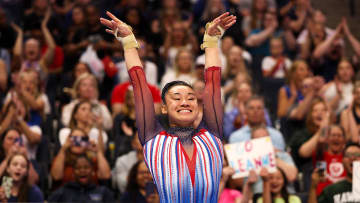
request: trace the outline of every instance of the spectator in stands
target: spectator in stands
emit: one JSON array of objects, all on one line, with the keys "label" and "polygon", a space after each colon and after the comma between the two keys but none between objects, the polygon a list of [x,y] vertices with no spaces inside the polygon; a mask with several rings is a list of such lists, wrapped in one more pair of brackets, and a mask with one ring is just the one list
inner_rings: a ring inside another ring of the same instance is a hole
[{"label": "spectator in stands", "polygon": [[[246,56],[247,56],[246,52],[244,52],[242,48],[236,45],[233,45],[228,52],[227,56],[227,60],[225,69],[222,75],[222,80],[224,81],[225,85],[229,85],[227,83],[235,78],[235,76],[239,73],[244,73],[249,74],[248,72],[248,68],[247,68],[249,64]],[[224,92],[227,93],[229,92]]]},{"label": "spectator in stands", "polygon": [[242,201],[243,197],[242,193],[236,189],[235,190],[231,182],[231,177],[235,172],[235,170],[227,164],[226,158],[224,161],[224,165],[223,167],[221,181],[219,187],[219,194],[220,194],[218,203],[239,203]]},{"label": "spectator in stands", "polygon": [[[22,143],[26,148],[28,152],[28,157],[30,161],[36,163],[36,154],[38,146],[42,139],[42,131],[40,127],[40,122],[33,118],[28,106],[18,95],[14,93],[10,93],[10,98],[7,104],[5,104],[5,109],[9,108],[7,113],[11,113],[11,108],[15,108],[16,112],[12,114],[11,123],[16,129],[18,129],[21,134]],[[8,121],[10,121],[10,117],[8,117]],[[13,107],[10,106],[13,105]]]},{"label": "spectator in stands", "polygon": [[14,91],[9,91],[6,98],[5,97],[5,102],[9,102],[12,96],[16,95],[20,99],[21,99],[24,104],[28,110],[30,114],[30,123],[33,125],[41,125],[46,115],[50,114],[51,109],[48,97],[42,90],[41,79],[40,81],[39,73],[34,70],[30,69],[28,70],[20,71],[18,78],[18,80],[14,81],[15,83]]},{"label": "spectator in stands", "polygon": [[307,20],[310,18],[314,11],[311,5],[311,1],[309,0],[297,0],[295,1],[289,1],[285,4],[287,5],[280,6],[279,11],[280,16],[283,17],[283,21],[288,24],[292,31],[297,37],[304,28],[305,28]]},{"label": "spectator in stands", "polygon": [[[253,94],[252,88],[250,83],[243,82],[237,86],[236,91],[233,95],[235,95],[229,98],[226,107],[228,107],[228,110],[225,109],[226,112],[224,118],[224,132],[225,138],[229,138],[230,134],[237,129],[241,128],[242,126],[246,125],[247,121],[246,113],[245,110],[245,106],[247,102],[251,97]],[[227,106],[229,105],[230,107]]]},{"label": "spectator in stands", "polygon": [[[344,55],[344,42],[342,38],[342,34],[344,25],[344,21],[342,21],[337,27],[333,35],[329,37],[324,36],[321,41],[317,42],[313,51],[311,54],[310,58],[312,62],[311,65],[313,67],[315,75],[320,75],[324,77],[326,81],[330,81],[334,79],[336,72],[338,64]],[[309,32],[316,32],[317,27],[317,23],[312,29],[316,30]]]},{"label": "spectator in stands", "polygon": [[[77,103],[74,108],[72,113],[70,122],[69,127],[62,128],[59,132],[59,137],[60,145],[64,145],[72,130],[73,129],[80,129],[84,131],[88,136],[90,141],[92,141],[101,146],[102,149],[105,150],[105,147],[108,140],[108,137],[106,133],[102,128],[102,119],[101,115],[96,115],[96,107],[92,105],[89,101],[82,101]],[[98,143],[99,137],[101,135],[103,143]]]},{"label": "spectator in stands", "polygon": [[288,73],[286,82],[288,83],[280,89],[278,95],[278,108],[277,117],[280,118],[285,117],[288,115],[289,111],[293,105],[295,105],[304,99],[304,95],[302,93],[303,80],[308,77],[310,76],[310,71],[308,66],[306,62],[301,60],[298,60],[293,63]]},{"label": "spectator in stands", "polygon": [[351,32],[348,26],[348,24],[345,18],[343,20],[343,30],[345,35],[349,41],[355,53],[359,58],[360,56],[360,44],[359,40],[357,40]]},{"label": "spectator in stands", "polygon": [[244,36],[248,36],[252,30],[257,29],[261,29],[262,23],[262,21],[268,9],[268,4],[267,0],[256,0],[252,2],[252,6],[250,15],[246,15],[243,20],[242,23],[242,27]]},{"label": "spectator in stands", "polygon": [[326,100],[330,107],[332,111],[334,111],[337,115],[348,106],[350,105],[353,99],[352,97],[353,87],[353,82],[352,80],[354,75],[354,71],[351,63],[348,60],[344,59],[339,62],[337,69],[337,73],[334,80],[328,83],[324,86],[322,90],[324,95],[324,99]]},{"label": "spectator in stands", "polygon": [[160,87],[163,87],[169,82],[177,80],[184,81],[190,84],[191,84],[196,81],[196,78],[194,72],[194,60],[192,52],[186,49],[178,49],[175,59],[174,63],[174,67],[173,69],[169,69],[162,78]]},{"label": "spectator in stands", "polygon": [[[30,162],[25,154],[20,153],[16,152],[8,159],[8,163],[6,167],[6,171],[2,178],[3,183],[0,189],[0,201],[5,202],[43,202],[44,198],[41,191],[35,184],[33,185],[28,182],[28,176],[31,174],[29,173],[30,167]],[[6,178],[11,178],[13,183],[4,184]]]},{"label": "spectator in stands", "polygon": [[62,111],[61,117],[62,125],[69,126],[71,118],[72,113],[75,106],[78,103],[82,100],[90,101],[94,105],[97,110],[99,114],[103,119],[103,126],[104,130],[110,130],[112,127],[112,118],[107,106],[99,102],[98,97],[99,92],[98,91],[98,86],[97,81],[94,75],[85,73],[78,77],[74,84],[72,91],[73,100],[69,104],[65,105]]},{"label": "spectator in stands", "polygon": [[[0,37],[0,46],[3,50],[0,52],[3,52],[4,49],[5,50],[11,50],[14,45],[16,38],[15,32],[12,26],[9,22],[8,16],[7,16],[5,11],[4,8],[0,8],[0,31],[2,34]],[[3,56],[3,54],[1,53],[1,59]],[[7,54],[9,54],[8,52]]]},{"label": "spectator in stands", "polygon": [[[126,82],[116,86],[113,90],[111,97],[111,105],[114,119],[119,113],[123,113],[126,105],[131,105],[132,100],[129,99],[134,96],[129,93],[127,93],[129,89],[133,88],[131,87],[130,82]],[[160,113],[161,101],[160,90],[155,86],[148,84],[154,100],[155,111],[156,113]],[[127,106],[131,108],[127,109],[129,110],[134,107]],[[132,111],[126,111],[129,113]]]},{"label": "spectator in stands", "polygon": [[63,105],[67,104],[71,102],[71,95],[65,94],[70,90],[71,93],[71,90],[70,88],[72,88],[76,80],[84,73],[86,73],[91,74],[91,70],[89,66],[85,63],[81,62],[78,62],[74,67],[72,71],[64,74],[60,83],[61,83],[58,87],[58,96],[61,103],[60,110],[63,106]]},{"label": "spectator in stands", "polygon": [[54,56],[56,44],[50,32],[47,27],[47,24],[50,18],[51,13],[48,9],[41,23],[41,29],[44,36],[47,47],[47,51],[43,54],[41,54],[41,45],[39,41],[34,38],[30,38],[25,41],[25,44],[23,44],[23,31],[20,27],[13,25],[13,26],[17,33],[17,37],[16,42],[13,49],[13,61],[16,63],[20,62],[21,70],[32,69],[36,70],[40,74],[40,78],[42,81],[46,79],[48,71],[49,71],[49,67],[52,63]]},{"label": "spectator in stands", "polygon": [[135,110],[135,103],[134,94],[132,88],[132,86],[127,86],[130,88],[126,91],[125,96],[125,100],[120,112],[115,116],[114,121],[115,126],[113,130],[115,143],[116,147],[115,150],[115,154],[116,156],[120,156],[129,152],[132,150],[131,143],[131,141],[136,132],[136,125],[135,121],[136,117]]},{"label": "spectator in stands", "polygon": [[239,74],[238,72],[233,80],[229,80],[225,86],[224,85],[222,90],[223,90],[225,98],[227,98],[225,106],[225,112],[229,111],[231,109],[232,105],[232,101],[235,101],[231,98],[237,95],[235,95],[236,91],[236,88],[240,86],[240,84],[245,82],[246,83],[252,84],[253,81],[249,74],[246,72],[239,72]]},{"label": "spectator in stands", "polygon": [[275,78],[285,78],[288,74],[289,70],[291,66],[291,60],[284,55],[284,49],[283,42],[281,38],[272,38],[270,41],[270,56],[266,56],[262,61],[262,69],[263,75],[264,77]]},{"label": "spectator in stands", "polygon": [[[180,49],[187,49],[191,56],[199,51],[199,46],[197,40],[192,32],[191,27],[191,22],[183,21],[176,21],[172,24],[164,25],[166,30],[165,40],[163,46],[160,50],[161,55],[165,59],[166,63],[166,70],[174,69],[174,66],[178,65],[178,59]],[[180,51],[183,52],[185,51]]]},{"label": "spectator in stands", "polygon": [[[56,156],[53,161],[51,169],[51,177],[54,182],[52,187],[56,188],[61,185],[75,180],[74,171],[74,164],[77,156],[84,155],[89,156],[94,163],[95,167],[95,173],[92,173],[92,178],[95,183],[98,183],[98,181],[102,181],[110,179],[111,173],[109,165],[104,155],[103,149],[101,147],[102,145],[89,141],[88,135],[81,129],[76,128],[71,130],[71,134],[67,138],[65,143],[64,143]],[[102,136],[98,136],[98,143],[102,143]]]},{"label": "spectator in stands", "polygon": [[87,25],[86,23],[87,21],[84,7],[77,5],[73,7],[71,12],[72,16],[72,22],[70,26],[68,28],[66,32],[66,36],[64,48],[65,57],[66,57],[64,70],[66,71],[73,67],[73,65],[75,65],[79,58],[82,52],[84,52],[86,48],[89,44],[86,34],[86,33],[83,31],[87,29]]},{"label": "spectator in stands", "polygon": [[[9,128],[3,133],[2,133],[0,145],[0,158],[1,162],[0,167],[0,176],[2,176],[6,170],[6,169],[8,165],[9,158],[11,157],[18,152],[21,152],[27,155],[28,155],[27,149],[24,147],[22,143],[21,132],[14,128]],[[29,168],[29,172],[28,181],[31,184],[36,184],[39,178],[39,177],[33,166],[34,165],[30,162]]]},{"label": "spectator in stands", "polygon": [[[274,148],[276,160],[276,166],[281,170],[284,172],[284,177],[283,177],[287,183],[292,183],[296,180],[298,172],[298,171],[292,158],[289,153],[286,152],[275,147]],[[263,192],[264,194],[263,186],[263,182],[264,181],[259,178],[252,184],[252,193],[254,194],[253,199],[255,203],[261,195]],[[255,139],[264,137],[269,136],[269,132],[266,126],[265,127],[264,125],[253,128],[251,134],[251,139]],[[286,190],[288,190],[292,192],[295,192],[293,187],[291,185],[285,184]],[[235,179],[235,181],[239,183],[244,182],[248,182],[247,178],[243,181],[238,180],[240,179]]]},{"label": "spectator in stands", "polygon": [[320,43],[334,34],[334,30],[330,29],[331,28],[326,27],[326,22],[327,20],[325,15],[322,11],[318,10],[314,10],[311,18],[307,23],[306,27],[300,34],[297,39],[297,43],[300,47],[300,49],[299,54],[301,59],[306,60],[310,58],[314,50]]},{"label": "spectator in stands", "polygon": [[[136,162],[131,169],[129,173],[127,186],[126,189],[125,194],[121,197],[120,201],[123,202],[132,202],[136,203],[145,202],[149,202],[150,199],[159,201],[157,192],[154,193],[149,196],[147,196],[145,188],[146,184],[154,182],[153,181],[151,175],[148,168],[143,160],[139,160],[141,161]],[[157,201],[150,201],[155,203]]]},{"label": "spectator in stands", "polygon": [[[140,48],[138,50],[139,56],[142,61],[145,73],[148,77],[146,78],[148,78],[147,82],[152,85],[157,85],[158,83],[158,79],[157,74],[158,74],[157,70],[158,68],[155,63],[152,62],[147,59],[147,42],[141,38],[137,40]],[[129,75],[128,77],[125,61],[122,61],[118,63],[117,62],[116,67],[118,70],[117,76],[118,80],[119,83],[123,83],[129,81]]]},{"label": "spectator in stands", "polygon": [[134,32],[138,34],[136,35],[143,36],[147,36],[149,32],[149,27],[147,22],[146,21],[143,10],[139,8],[132,6],[128,6],[130,7],[125,7],[125,8],[122,13],[123,13],[123,16],[124,22],[131,26]]},{"label": "spectator in stands", "polygon": [[317,144],[312,146],[308,150],[312,150],[312,155],[313,163],[317,163],[321,162],[326,163],[326,168],[322,170],[324,170],[324,181],[320,181],[317,186],[316,190],[316,194],[319,195],[323,190],[326,186],[330,185],[339,181],[346,177],[346,172],[342,164],[343,156],[343,151],[346,142],[345,137],[345,131],[341,126],[337,125],[331,125],[327,130],[329,131],[323,135],[319,138]]},{"label": "spectator in stands", "polygon": [[357,81],[354,85],[353,92],[353,99],[350,105],[343,111],[342,112],[340,116],[340,120],[341,126],[345,129],[346,135],[346,140],[350,140],[355,143],[359,143],[360,138],[359,134],[360,116],[360,82]]},{"label": "spectator in stands", "polygon": [[137,162],[142,160],[144,159],[143,154],[143,150],[139,140],[137,136],[137,134],[136,134],[131,137],[131,146],[132,150],[129,152],[120,156],[116,159],[115,167],[113,168],[112,175],[113,184],[116,184],[116,187],[122,195],[125,192],[126,186],[128,183],[128,177],[130,170]]},{"label": "spectator in stands", "polygon": [[317,170],[316,169],[312,175],[312,182],[311,186],[310,195],[308,202],[315,203],[331,203],[351,201],[354,202],[360,202],[360,197],[354,194],[352,188],[353,182],[352,184],[353,178],[353,161],[360,161],[360,144],[350,143],[345,146],[343,151],[344,157],[342,163],[345,169],[347,175],[345,179],[329,186],[324,189],[318,198],[316,194],[316,189],[319,182],[320,182],[321,178]]},{"label": "spectator in stands", "polygon": [[260,197],[257,201],[257,203],[261,203],[282,202],[296,203],[300,203],[302,202],[300,198],[298,196],[294,195],[290,195],[288,191],[287,190],[288,182],[286,178],[285,172],[283,169],[279,168],[273,173],[269,173],[266,168],[262,168],[261,172],[260,170],[260,175],[264,183],[263,186],[263,190],[262,197]]},{"label": "spectator in stands", "polygon": [[316,77],[308,77],[303,80],[302,85],[301,92],[304,98],[303,98],[302,102],[297,103],[290,111],[289,113],[289,117],[290,119],[299,120],[304,120],[304,119],[311,108],[310,107],[310,106],[315,99],[319,97],[322,97],[321,93],[321,89],[325,83],[324,79],[323,78],[319,76],[314,76]]},{"label": "spectator in stands", "polygon": [[311,158],[313,151],[317,144],[321,136],[323,136],[332,121],[328,107],[324,100],[318,98],[313,101],[310,106],[309,111],[306,118],[306,128],[296,131],[292,136],[290,141],[291,153],[299,169],[299,170],[303,172],[303,178],[305,190],[308,191],[310,184],[311,173],[313,170],[312,160]]},{"label": "spectator in stands", "polygon": [[[256,127],[263,125],[265,123],[264,108],[264,102],[262,98],[258,96],[255,95],[250,98],[247,102],[245,108],[246,115],[248,124],[232,133],[229,138],[229,142],[231,143],[247,141],[251,139],[251,130]],[[281,133],[277,130],[271,127],[266,127],[268,131],[272,141],[275,148],[282,150],[285,150],[285,144],[284,139]]]},{"label": "spectator in stands", "polygon": [[249,47],[249,51],[253,57],[256,56],[266,56],[270,55],[270,39],[273,37],[281,37],[284,41],[285,48],[294,49],[296,43],[295,39],[291,37],[287,37],[286,35],[289,34],[288,30],[283,30],[279,28],[278,21],[274,12],[267,11],[264,16],[262,20],[262,29],[253,29],[245,40],[245,44]]},{"label": "spectator in stands", "polygon": [[92,180],[92,176],[95,170],[94,169],[93,163],[87,156],[81,155],[76,157],[74,161],[74,167],[73,171],[74,175],[74,181],[66,183],[66,184],[51,194],[49,198],[49,202],[113,202],[115,201],[113,193],[109,189],[104,186],[99,186],[95,184]]}]

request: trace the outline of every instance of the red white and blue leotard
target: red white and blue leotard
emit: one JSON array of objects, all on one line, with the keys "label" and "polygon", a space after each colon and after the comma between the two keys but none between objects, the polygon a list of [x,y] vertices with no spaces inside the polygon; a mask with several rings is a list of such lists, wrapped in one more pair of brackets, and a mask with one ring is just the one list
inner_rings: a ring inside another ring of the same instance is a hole
[{"label": "red white and blue leotard", "polygon": [[221,142],[222,136],[222,119],[223,115],[220,94],[220,80],[221,76],[219,67],[211,67],[206,69],[205,78],[205,87],[203,101],[204,109],[203,120],[196,132],[192,137],[193,153],[191,160],[186,153],[180,140],[176,135],[171,134],[164,129],[156,119],[151,93],[148,88],[142,67],[134,67],[129,70],[129,73],[134,90],[136,111],[136,119],[139,132],[139,138],[144,148],[144,154],[146,163],[151,173],[157,188],[161,202],[218,202],[218,193],[222,170],[223,158],[223,147]]}]

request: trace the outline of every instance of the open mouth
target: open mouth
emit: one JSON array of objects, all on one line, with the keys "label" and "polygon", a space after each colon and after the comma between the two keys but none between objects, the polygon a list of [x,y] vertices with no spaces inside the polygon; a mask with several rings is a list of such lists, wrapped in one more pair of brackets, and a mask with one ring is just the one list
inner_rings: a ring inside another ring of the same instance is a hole
[{"label": "open mouth", "polygon": [[21,177],[21,173],[19,172],[15,172],[14,174],[15,178],[20,178]]},{"label": "open mouth", "polygon": [[80,176],[79,179],[80,182],[87,182],[88,180],[88,176],[86,175],[82,175],[84,176]]}]

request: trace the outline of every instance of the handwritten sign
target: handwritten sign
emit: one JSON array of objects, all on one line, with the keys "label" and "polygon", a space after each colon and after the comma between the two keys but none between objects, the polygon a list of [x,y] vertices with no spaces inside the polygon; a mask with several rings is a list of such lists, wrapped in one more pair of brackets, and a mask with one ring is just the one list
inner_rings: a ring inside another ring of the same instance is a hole
[{"label": "handwritten sign", "polygon": [[359,197],[360,197],[360,161],[354,161],[353,164],[353,176],[352,187],[354,196]]},{"label": "handwritten sign", "polygon": [[249,141],[230,144],[224,145],[225,152],[230,166],[235,170],[235,174],[231,177],[235,178],[239,178],[248,176],[250,170],[255,170],[258,174],[263,166],[268,169],[270,173],[275,172],[276,168],[274,147],[273,146],[271,140],[269,136],[261,138],[253,139]]}]

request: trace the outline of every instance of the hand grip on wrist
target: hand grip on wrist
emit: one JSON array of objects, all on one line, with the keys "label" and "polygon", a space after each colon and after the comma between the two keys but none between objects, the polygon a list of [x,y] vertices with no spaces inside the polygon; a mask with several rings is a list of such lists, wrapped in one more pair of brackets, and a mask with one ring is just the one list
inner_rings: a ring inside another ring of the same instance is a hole
[{"label": "hand grip on wrist", "polygon": [[210,48],[214,48],[218,46],[218,42],[219,40],[223,35],[225,31],[221,26],[217,26],[221,33],[220,35],[210,36],[208,33],[208,28],[214,23],[212,22],[206,24],[206,28],[203,40],[203,43],[201,45],[201,50],[203,50],[208,47]]},{"label": "hand grip on wrist", "polygon": [[[118,36],[118,29],[117,27],[114,33],[115,38],[122,43],[124,50],[126,50],[132,48],[139,48],[138,42],[137,42],[135,37],[133,33],[132,33],[125,37],[122,37]],[[132,28],[129,25],[125,24],[123,25],[127,26],[132,32]]]}]

